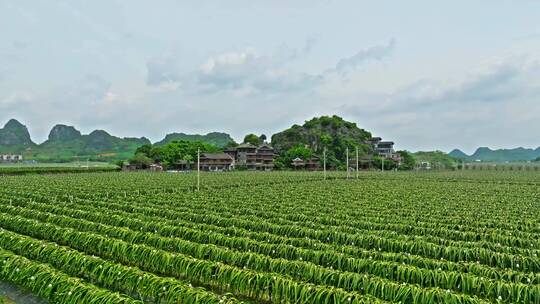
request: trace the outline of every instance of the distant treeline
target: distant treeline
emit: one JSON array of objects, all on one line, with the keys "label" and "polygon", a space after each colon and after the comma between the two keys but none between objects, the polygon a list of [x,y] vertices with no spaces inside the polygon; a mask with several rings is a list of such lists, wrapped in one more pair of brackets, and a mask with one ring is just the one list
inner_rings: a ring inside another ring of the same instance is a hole
[{"label": "distant treeline", "polygon": [[0,167],[0,175],[20,175],[43,174],[71,173],[85,173],[108,172],[117,171],[121,168],[112,166],[110,167],[87,167],[89,168],[81,167],[59,167],[56,166],[52,167]]}]

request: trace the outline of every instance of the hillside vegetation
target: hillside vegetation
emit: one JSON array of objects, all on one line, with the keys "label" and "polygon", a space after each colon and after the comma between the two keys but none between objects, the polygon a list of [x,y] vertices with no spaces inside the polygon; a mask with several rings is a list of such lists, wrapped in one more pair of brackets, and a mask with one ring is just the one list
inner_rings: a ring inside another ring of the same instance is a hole
[{"label": "hillside vegetation", "polygon": [[532,161],[540,157],[540,147],[536,149],[525,148],[521,147],[513,149],[498,149],[494,150],[487,147],[480,147],[471,155],[466,154],[460,150],[456,149],[450,152],[449,155],[453,157],[470,161],[498,162]]},{"label": "hillside vegetation", "polygon": [[345,121],[342,117],[335,116],[323,116],[311,119],[300,126],[295,124],[290,128],[278,133],[274,134],[271,139],[271,144],[280,154],[296,147],[301,146],[309,148],[315,155],[322,156],[324,148],[327,148],[327,159],[329,165],[338,166],[342,165],[344,160],[347,147],[353,151],[358,146],[361,155],[367,155],[370,151],[370,146],[365,142],[371,138],[371,133],[358,127],[356,123]]},{"label": "hillside vegetation", "polygon": [[[79,160],[104,161],[125,160],[131,157],[139,147],[151,144],[150,140],[144,137],[120,137],[114,136],[103,130],[95,130],[88,134],[83,134],[74,127],[62,124],[55,125],[51,130],[46,141],[40,144],[33,142],[26,126],[12,118],[0,131],[0,153],[9,153],[22,154],[26,160],[30,159],[42,162],[67,162]],[[222,147],[234,142],[229,134],[214,132],[206,135],[192,135],[181,133],[168,134],[164,139],[155,144],[158,146],[175,141],[201,142],[215,146]]]}]

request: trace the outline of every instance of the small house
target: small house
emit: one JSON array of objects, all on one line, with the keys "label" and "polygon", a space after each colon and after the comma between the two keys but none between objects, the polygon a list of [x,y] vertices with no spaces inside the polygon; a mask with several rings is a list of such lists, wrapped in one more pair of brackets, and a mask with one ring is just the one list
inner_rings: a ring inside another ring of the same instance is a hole
[{"label": "small house", "polygon": [[202,153],[200,156],[200,161],[199,165],[201,170],[206,171],[228,171],[234,169],[235,164],[235,160],[227,153]]}]

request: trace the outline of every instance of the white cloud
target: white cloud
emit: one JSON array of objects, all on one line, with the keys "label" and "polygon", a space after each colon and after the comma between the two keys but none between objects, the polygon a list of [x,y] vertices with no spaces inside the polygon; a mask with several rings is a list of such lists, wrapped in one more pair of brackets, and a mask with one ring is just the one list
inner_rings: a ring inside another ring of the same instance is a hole
[{"label": "white cloud", "polygon": [[210,57],[202,64],[199,70],[187,76],[186,79],[194,79],[194,81],[186,80],[183,89],[194,94],[213,94],[223,92],[229,92],[242,95],[265,94],[284,94],[292,92],[309,91],[315,88],[322,78],[318,75],[311,75],[289,68],[288,64],[295,60],[297,56],[283,51],[268,55],[261,54],[253,48],[248,48],[235,52],[229,52]]},{"label": "white cloud", "polygon": [[391,55],[394,51],[396,44],[395,39],[393,38],[385,45],[376,45],[359,51],[352,56],[344,58],[338,61],[338,62],[334,68],[327,72],[337,72],[343,74],[354,70],[363,64],[369,61],[380,61],[386,58]]},{"label": "white cloud", "polygon": [[180,75],[178,63],[178,59],[174,52],[167,52],[155,57],[150,59],[146,64],[147,70],[146,83],[151,86],[170,85],[176,85],[180,80]]},{"label": "white cloud", "polygon": [[[536,134],[540,133],[540,125],[534,121],[540,114],[538,103],[540,96],[540,64],[538,60],[519,56],[511,56],[492,60],[457,79],[435,80],[424,80],[418,81],[404,88],[395,90],[392,94],[383,94],[367,96],[358,95],[342,103],[338,111],[351,115],[371,128],[388,136],[398,138],[400,142],[405,143],[405,147],[413,150],[438,148],[448,150],[455,148],[473,149],[479,146],[508,147],[523,145],[538,145]],[[367,97],[368,101],[362,103],[363,97]]]}]

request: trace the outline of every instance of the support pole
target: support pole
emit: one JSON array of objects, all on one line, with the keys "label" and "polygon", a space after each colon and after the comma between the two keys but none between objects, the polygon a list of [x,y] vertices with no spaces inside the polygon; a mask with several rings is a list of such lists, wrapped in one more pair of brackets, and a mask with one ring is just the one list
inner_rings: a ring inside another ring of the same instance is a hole
[{"label": "support pole", "polygon": [[197,153],[197,191],[201,190],[200,189],[200,148],[198,148]]},{"label": "support pole", "polygon": [[346,151],[346,165],[347,175],[347,179],[349,179],[349,149],[347,146]]},{"label": "support pole", "polygon": [[323,170],[324,178],[326,181],[326,146],[323,151]]},{"label": "support pole", "polygon": [[356,147],[356,179],[360,178],[359,177],[359,158],[358,147]]},{"label": "support pole", "polygon": [[381,156],[381,169],[383,173],[384,171],[384,156]]}]

